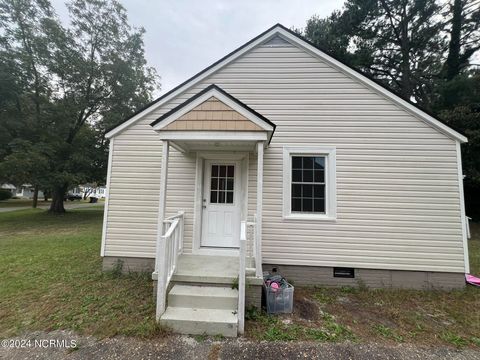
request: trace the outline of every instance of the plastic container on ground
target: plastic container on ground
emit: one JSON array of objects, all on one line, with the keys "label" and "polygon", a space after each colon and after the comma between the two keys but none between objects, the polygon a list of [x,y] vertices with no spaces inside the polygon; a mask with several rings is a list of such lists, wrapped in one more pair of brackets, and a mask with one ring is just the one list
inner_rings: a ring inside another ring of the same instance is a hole
[{"label": "plastic container on ground", "polygon": [[264,289],[267,313],[271,314],[280,313],[293,313],[293,304],[294,288],[291,284],[287,283],[288,286],[284,288],[273,289],[268,286],[264,285]]}]

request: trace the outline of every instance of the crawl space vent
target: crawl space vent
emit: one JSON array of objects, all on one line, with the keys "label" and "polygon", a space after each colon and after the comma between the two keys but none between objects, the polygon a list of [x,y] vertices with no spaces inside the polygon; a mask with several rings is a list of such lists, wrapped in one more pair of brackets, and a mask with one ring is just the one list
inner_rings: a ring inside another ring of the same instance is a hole
[{"label": "crawl space vent", "polygon": [[333,275],[334,277],[345,278],[353,278],[355,277],[354,270],[353,268],[347,268],[339,267],[335,267],[333,270]]}]

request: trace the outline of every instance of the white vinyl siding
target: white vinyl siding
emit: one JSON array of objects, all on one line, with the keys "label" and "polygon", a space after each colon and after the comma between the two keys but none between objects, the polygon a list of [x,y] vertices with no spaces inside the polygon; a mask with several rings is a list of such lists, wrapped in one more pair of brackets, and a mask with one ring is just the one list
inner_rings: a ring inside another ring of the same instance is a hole
[{"label": "white vinyl siding", "polygon": [[[449,138],[380,95],[297,47],[273,47],[259,46],[145,117],[115,137],[105,252],[105,256],[154,257],[156,232],[161,149],[160,141],[149,124],[161,115],[207,86],[214,83],[275,123],[277,127],[269,148],[265,150],[264,165],[263,226],[262,254],[264,263],[302,265],[335,266],[382,269],[464,272],[460,203],[455,141]],[[283,151],[284,146],[323,146],[336,148],[337,222],[322,222],[282,219]],[[167,194],[167,216],[179,210],[186,210],[185,251],[191,251],[192,241],[195,168],[195,154],[183,155],[171,149]],[[249,168],[249,216],[255,212],[256,163],[254,154],[250,154]]]}]

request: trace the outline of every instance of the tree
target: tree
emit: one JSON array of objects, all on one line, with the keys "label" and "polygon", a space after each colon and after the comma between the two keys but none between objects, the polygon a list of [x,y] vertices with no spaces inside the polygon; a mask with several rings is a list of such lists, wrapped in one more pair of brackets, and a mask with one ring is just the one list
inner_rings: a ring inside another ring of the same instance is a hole
[{"label": "tree", "polygon": [[[0,29],[4,29],[0,36],[0,155],[0,159],[5,159],[0,164],[0,180],[12,182],[18,185],[28,182],[33,184],[35,190],[33,206],[36,207],[40,176],[39,167],[44,161],[42,150],[41,138],[44,117],[41,108],[48,103],[48,87],[49,75],[42,73],[41,64],[47,52],[41,23],[37,19],[48,17],[52,15],[52,9],[48,3],[34,3],[27,1],[13,1],[11,2],[0,2]],[[31,154],[35,147],[40,151],[36,154]],[[13,22],[17,26],[10,26]]]},{"label": "tree", "polygon": [[[158,86],[156,72],[146,64],[143,43],[144,30],[129,27],[125,9],[116,0],[74,0],[68,4],[71,25],[68,29],[62,26],[47,0],[0,0],[0,8],[3,14],[0,20],[0,34],[5,34],[0,42],[3,62],[16,70],[13,80],[22,85],[13,93],[10,103],[2,105],[0,123],[9,133],[0,145],[6,169],[13,169],[8,163],[23,158],[23,165],[29,165],[24,156],[20,156],[12,138],[20,138],[32,145],[31,149],[48,149],[48,161],[43,163],[42,179],[48,179],[45,185],[52,193],[51,213],[64,213],[63,200],[68,187],[83,182],[104,182],[107,154],[104,137],[105,129],[116,124],[150,99],[152,91]],[[29,133],[28,128],[34,119],[36,127]]]},{"label": "tree", "polygon": [[41,148],[45,145],[41,143],[34,144],[29,141],[19,139],[10,142],[11,152],[0,164],[0,181],[5,182],[12,183],[19,187],[24,184],[34,184],[34,194],[32,207],[36,209],[38,198],[38,192],[40,188],[44,189],[48,188],[48,177],[46,177],[45,171],[49,162],[49,148]]},{"label": "tree", "polygon": [[334,11],[331,15],[325,18],[321,18],[317,16],[312,16],[307,22],[304,32],[305,37],[309,39],[322,49],[345,62],[351,63],[352,61],[349,50],[349,47],[352,35],[351,30],[352,28],[342,12],[338,11]]},{"label": "tree", "polygon": [[448,45],[448,54],[443,69],[443,73],[445,80],[450,81],[460,74],[462,70],[468,66],[469,60],[475,52],[480,49],[480,2],[477,0],[453,0],[453,3],[447,4],[447,10],[444,14],[445,20],[445,26],[447,30],[449,38]]},{"label": "tree", "polygon": [[451,0],[444,2],[437,0],[347,0],[341,11],[335,11],[329,16],[323,19],[314,16],[308,20],[303,33],[307,38],[348,64],[367,73],[404,97],[426,107],[451,126],[467,135],[469,142],[462,145],[463,167],[466,178],[467,207],[472,211],[475,200],[480,205],[480,64],[471,64],[471,60],[480,49],[480,0]]}]

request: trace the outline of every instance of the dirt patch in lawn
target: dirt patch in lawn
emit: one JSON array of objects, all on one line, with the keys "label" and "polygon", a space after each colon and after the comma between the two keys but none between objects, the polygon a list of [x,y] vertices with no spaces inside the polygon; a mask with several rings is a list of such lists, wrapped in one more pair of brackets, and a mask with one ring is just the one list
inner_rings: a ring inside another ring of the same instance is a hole
[{"label": "dirt patch in lawn", "polygon": [[299,319],[310,321],[316,321],[319,317],[319,304],[308,296],[308,292],[304,291],[303,289],[299,289],[294,295],[295,303],[295,315],[297,315]]}]

